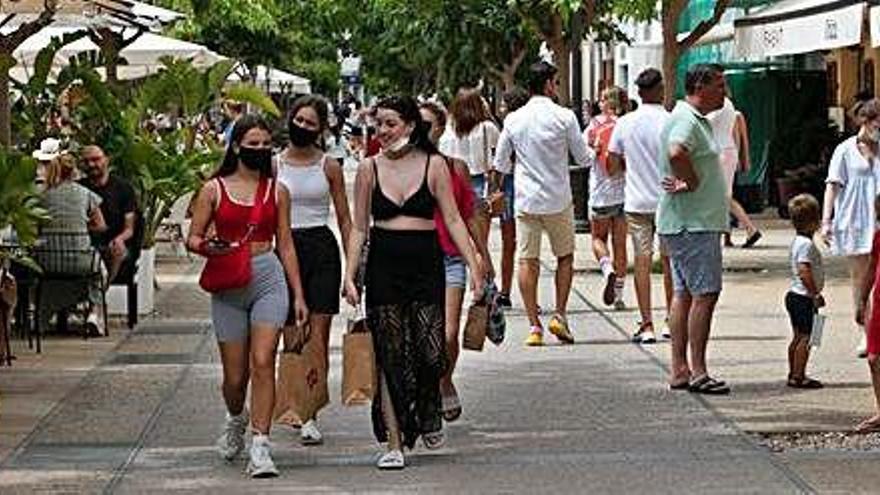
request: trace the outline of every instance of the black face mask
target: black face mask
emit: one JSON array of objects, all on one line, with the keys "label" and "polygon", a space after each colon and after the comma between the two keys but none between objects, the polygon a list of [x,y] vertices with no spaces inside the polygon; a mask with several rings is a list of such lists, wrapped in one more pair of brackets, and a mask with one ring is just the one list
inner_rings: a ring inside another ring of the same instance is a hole
[{"label": "black face mask", "polygon": [[272,156],[272,148],[259,148],[239,147],[238,156],[241,163],[249,169],[267,173],[271,170]]},{"label": "black face mask", "polygon": [[316,143],[319,136],[319,131],[307,129],[295,123],[291,123],[289,127],[289,135],[291,143],[295,146],[300,147],[305,147]]}]

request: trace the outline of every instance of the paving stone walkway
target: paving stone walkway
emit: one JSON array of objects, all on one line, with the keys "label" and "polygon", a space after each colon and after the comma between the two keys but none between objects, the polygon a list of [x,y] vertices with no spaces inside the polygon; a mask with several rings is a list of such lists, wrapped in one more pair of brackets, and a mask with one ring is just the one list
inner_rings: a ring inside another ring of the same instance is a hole
[{"label": "paving stone walkway", "polygon": [[[380,473],[372,466],[377,448],[370,434],[368,410],[331,405],[320,418],[328,442],[322,447],[299,447],[294,430],[277,428],[275,457],[284,476],[270,481],[251,481],[243,475],[244,460],[229,465],[219,460],[212,445],[221,425],[223,410],[218,391],[219,370],[210,327],[201,321],[171,320],[144,323],[105,358],[0,467],[2,493],[68,492],[73,493],[165,493],[352,492],[577,493],[591,492],[738,493],[742,491],[792,493],[810,490],[804,481],[694,395],[664,390],[662,363],[626,341],[622,331],[581,297],[575,298],[572,318],[575,328],[589,331],[589,339],[576,345],[526,349],[521,346],[523,316],[511,316],[511,333],[503,348],[463,354],[459,381],[466,414],[449,428],[449,446],[431,454],[419,447],[410,458],[411,466],[402,473]],[[338,339],[333,339],[331,394],[338,397],[340,356]]]}]

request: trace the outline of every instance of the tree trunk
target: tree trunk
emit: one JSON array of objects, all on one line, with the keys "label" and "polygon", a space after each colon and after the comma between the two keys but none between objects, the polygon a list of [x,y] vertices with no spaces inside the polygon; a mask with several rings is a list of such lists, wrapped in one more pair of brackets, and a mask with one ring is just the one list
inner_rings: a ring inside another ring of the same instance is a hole
[{"label": "tree trunk", "polygon": [[15,62],[10,53],[0,53],[0,145],[5,148],[10,148],[12,144],[11,116],[10,93],[9,89],[10,81],[9,71]]},{"label": "tree trunk", "polygon": [[678,39],[678,25],[682,14],[688,5],[689,0],[663,0],[661,10],[661,18],[664,49],[663,60],[663,74],[665,85],[664,103],[669,108],[673,105],[677,83],[676,72],[679,58],[703,36],[719,23],[731,0],[716,0],[711,17],[700,22],[682,40]]},{"label": "tree trunk", "polygon": [[502,84],[502,88],[504,92],[510,91],[514,88],[516,83],[515,79],[515,75],[517,68],[509,66],[505,66],[503,71],[501,80]]},{"label": "tree trunk", "polygon": [[554,61],[558,70],[558,79],[560,83],[558,86],[558,103],[563,106],[568,106],[570,102],[570,49],[569,44],[565,38],[563,28],[563,21],[562,16],[558,13],[554,13],[552,23],[552,32],[547,35],[545,39],[554,56]]},{"label": "tree trunk", "polygon": [[664,106],[671,110],[674,104],[677,81],[677,66],[680,56],[679,49],[677,43],[668,44],[664,41],[664,48],[662,70],[665,90],[664,99]]},{"label": "tree trunk", "polygon": [[670,110],[675,100],[675,93],[677,84],[676,71],[678,61],[682,52],[678,39],[678,25],[681,15],[687,6],[689,0],[663,0],[660,14],[663,40],[663,76],[665,88],[664,105]]}]

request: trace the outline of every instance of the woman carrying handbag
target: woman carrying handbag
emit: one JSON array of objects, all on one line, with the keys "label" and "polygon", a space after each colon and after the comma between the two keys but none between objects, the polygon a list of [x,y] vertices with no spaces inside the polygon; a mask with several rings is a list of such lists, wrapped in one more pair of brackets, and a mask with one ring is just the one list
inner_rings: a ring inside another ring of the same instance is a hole
[{"label": "woman carrying handbag", "polygon": [[484,243],[488,242],[493,217],[499,219],[502,243],[501,266],[501,293],[500,302],[505,307],[511,307],[510,297],[514,270],[514,257],[516,245],[516,224],[514,214],[514,186],[512,174],[502,174],[494,170],[492,164],[500,133],[487,104],[481,95],[480,90],[475,88],[461,88],[449,108],[449,116],[450,124],[439,139],[438,148],[445,156],[463,161],[467,167],[474,192],[483,209],[485,226],[481,235]]},{"label": "woman carrying handbag", "polygon": [[[223,369],[223,394],[227,409],[225,425],[217,444],[220,455],[230,462],[244,450],[246,429],[250,423],[252,435],[247,471],[253,477],[271,477],[279,475],[270,454],[269,434],[274,406],[275,382],[275,357],[280,331],[288,317],[288,304],[293,303],[298,328],[303,328],[308,318],[290,226],[290,195],[283,185],[278,186],[272,177],[272,142],[269,125],[257,116],[245,115],[236,122],[226,154],[219,170],[201,189],[193,205],[192,225],[187,242],[188,249],[209,258],[199,284],[212,294],[211,305],[213,326],[216,333]],[[245,406],[248,382],[252,385],[250,419]],[[208,226],[212,224],[217,237],[207,237]],[[294,288],[294,300],[289,302],[288,284]]]},{"label": "woman carrying handbag", "polygon": [[400,469],[404,468],[403,446],[412,448],[420,436],[428,450],[442,447],[445,438],[442,430],[440,379],[448,367],[444,334],[444,267],[434,222],[435,209],[439,207],[452,238],[473,273],[471,284],[476,293],[482,292],[483,274],[469,240],[468,232],[455,204],[448,167],[428,137],[428,125],[422,120],[416,101],[409,97],[390,97],[379,102],[376,110],[377,134],[383,153],[360,163],[355,186],[355,221],[352,229],[345,276],[345,295],[350,304],[357,305],[361,296],[355,281],[361,255],[367,236],[366,227],[373,220],[369,233],[369,254],[367,259],[365,288],[368,326],[373,335],[378,375],[379,395],[373,402],[373,427],[377,440],[387,443],[387,451],[376,464],[381,469]]},{"label": "woman carrying handbag", "polygon": [[[441,247],[444,253],[445,278],[446,288],[445,295],[446,339],[447,351],[449,355],[449,366],[441,381],[442,409],[444,420],[452,422],[458,419],[462,412],[462,406],[452,377],[459,354],[460,324],[462,308],[465,293],[467,276],[465,261],[451,239],[444,223],[441,212],[437,211],[434,216]],[[488,280],[494,279],[494,270],[483,231],[487,228],[476,209],[476,197],[470,184],[468,167],[462,161],[447,158],[455,201],[462,219],[466,222],[472,241],[478,252]],[[420,104],[420,110],[423,120],[430,125],[430,138],[433,143],[437,143],[446,125],[446,112],[437,104],[428,102]]]}]

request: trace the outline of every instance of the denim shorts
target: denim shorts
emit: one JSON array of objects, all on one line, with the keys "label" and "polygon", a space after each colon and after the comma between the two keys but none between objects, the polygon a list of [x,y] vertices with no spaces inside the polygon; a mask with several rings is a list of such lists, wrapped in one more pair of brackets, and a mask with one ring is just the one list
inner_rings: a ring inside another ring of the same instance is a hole
[{"label": "denim shorts", "polygon": [[610,220],[624,217],[624,206],[622,203],[614,205],[597,207],[590,207],[591,211],[590,218],[596,220],[601,220],[606,219]]},{"label": "denim shorts", "polygon": [[445,284],[447,288],[466,288],[466,265],[463,258],[460,256],[454,256],[444,255],[445,277]]},{"label": "denim shorts", "polygon": [[722,254],[720,240],[721,232],[692,232],[684,231],[678,234],[666,235],[661,235],[661,244],[670,259],[674,290],[678,293],[688,293],[694,296],[717,294],[722,290]]},{"label": "denim shorts", "polygon": [[[503,174],[502,185],[502,189],[504,193],[505,201],[505,208],[500,217],[502,223],[509,222],[515,220],[514,209],[514,183],[513,174]],[[471,175],[471,183],[475,194],[477,198],[483,198],[485,193],[485,174]]]}]

